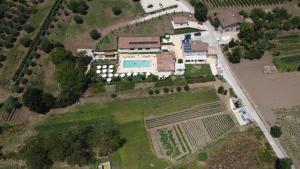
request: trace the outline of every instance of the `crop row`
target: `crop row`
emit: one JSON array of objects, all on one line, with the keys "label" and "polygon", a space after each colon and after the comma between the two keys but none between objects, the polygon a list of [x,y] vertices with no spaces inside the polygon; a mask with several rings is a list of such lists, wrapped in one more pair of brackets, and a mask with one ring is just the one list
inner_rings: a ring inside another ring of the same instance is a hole
[{"label": "crop row", "polygon": [[285,0],[201,0],[208,6],[214,8],[225,7],[240,6],[244,7],[251,6],[261,6],[268,5],[277,4],[285,2]]},{"label": "crop row", "polygon": [[23,59],[19,67],[15,73],[13,77],[14,82],[17,84],[18,84],[20,80],[24,75],[28,68],[28,67],[37,51],[39,45],[41,41],[41,39],[46,33],[51,22],[53,18],[56,14],[59,8],[60,8],[60,4],[62,3],[62,0],[56,0],[52,8],[48,14],[41,27],[39,31],[35,37],[27,53]]},{"label": "crop row", "polygon": [[151,119],[147,119],[145,122],[147,128],[152,128],[169,124],[187,120],[203,116],[213,114],[218,113],[223,111],[223,107],[221,103],[219,102],[214,102],[212,103],[204,104],[187,110],[174,113],[171,113],[163,116],[157,117]]},{"label": "crop row", "polygon": [[212,140],[216,140],[217,139],[221,136],[225,134],[232,129],[235,125],[235,124],[230,115],[226,114],[224,115],[218,115],[209,117],[202,120],[205,127],[208,133],[212,139]]}]

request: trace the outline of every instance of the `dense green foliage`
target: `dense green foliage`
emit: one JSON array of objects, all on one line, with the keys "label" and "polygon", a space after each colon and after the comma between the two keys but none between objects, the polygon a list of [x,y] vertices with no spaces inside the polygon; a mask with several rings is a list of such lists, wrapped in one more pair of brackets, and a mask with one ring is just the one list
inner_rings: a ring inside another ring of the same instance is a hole
[{"label": "dense green foliage", "polygon": [[280,137],[282,134],[281,127],[277,126],[272,126],[270,132],[271,135],[276,138]]},{"label": "dense green foliage", "polygon": [[90,31],[90,35],[92,38],[92,39],[96,40],[100,38],[101,36],[101,34],[96,30],[94,29]]},{"label": "dense green foliage", "polygon": [[82,19],[83,18],[78,15],[75,15],[74,17],[74,21],[78,24],[81,24],[85,21]]},{"label": "dense green foliage", "polygon": [[112,10],[115,16],[116,15],[120,15],[122,13],[122,9],[118,6],[114,6],[112,9]]},{"label": "dense green foliage", "polygon": [[67,6],[70,10],[72,10],[73,13],[81,13],[79,14],[83,15],[87,14],[87,9],[89,8],[85,1],[83,0],[70,0]]},{"label": "dense green foliage", "polygon": [[205,4],[201,3],[203,2],[200,2],[196,3],[194,7],[195,11],[195,18],[199,21],[203,22],[207,20],[208,9]]},{"label": "dense green foliage", "polygon": [[54,105],[55,101],[55,99],[51,94],[45,93],[40,89],[36,88],[28,88],[23,95],[23,101],[24,105],[28,107],[31,111],[34,111],[40,113],[45,113],[49,111]]},{"label": "dense green foliage", "polygon": [[60,64],[67,60],[71,60],[73,56],[72,57],[72,53],[67,51],[62,47],[57,47],[59,48],[56,48],[52,51],[50,55],[52,63],[56,65]]},{"label": "dense green foliage", "polygon": [[31,45],[32,41],[30,37],[26,36],[23,37],[19,40],[20,44],[27,48],[28,47]]},{"label": "dense green foliage", "polygon": [[277,159],[276,164],[276,169],[292,169],[292,164],[293,164],[291,159],[289,158],[283,158],[281,159]]},{"label": "dense green foliage", "polygon": [[208,154],[205,152],[200,152],[198,155],[197,159],[200,161],[206,161],[208,158]]},{"label": "dense green foliage", "polygon": [[112,153],[118,149],[125,141],[121,138],[119,133],[118,128],[115,122],[112,118],[105,118],[92,122],[87,125],[72,125],[67,128],[59,128],[62,130],[51,130],[51,127],[47,129],[41,126],[41,130],[38,130],[38,134],[30,138],[25,144],[20,152],[22,156],[26,161],[27,166],[32,169],[50,168],[54,161],[65,161],[72,166],[77,165],[81,166],[86,165],[95,161],[95,156],[105,156]]}]

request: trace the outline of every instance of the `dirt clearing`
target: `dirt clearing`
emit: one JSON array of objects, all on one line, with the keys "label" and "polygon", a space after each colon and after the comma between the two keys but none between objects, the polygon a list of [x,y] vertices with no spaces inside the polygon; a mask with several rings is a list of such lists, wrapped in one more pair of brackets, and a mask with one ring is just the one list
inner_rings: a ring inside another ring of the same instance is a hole
[{"label": "dirt clearing", "polygon": [[262,114],[267,122],[271,125],[275,124],[276,119],[273,110],[278,108],[282,108],[294,106],[300,104],[300,72],[277,73],[269,74],[264,74],[262,70],[263,66],[268,65],[272,65],[272,55],[266,54],[262,59],[253,61],[247,60],[241,60],[240,64],[231,65],[231,67],[241,85],[244,90],[246,90],[248,95]]}]

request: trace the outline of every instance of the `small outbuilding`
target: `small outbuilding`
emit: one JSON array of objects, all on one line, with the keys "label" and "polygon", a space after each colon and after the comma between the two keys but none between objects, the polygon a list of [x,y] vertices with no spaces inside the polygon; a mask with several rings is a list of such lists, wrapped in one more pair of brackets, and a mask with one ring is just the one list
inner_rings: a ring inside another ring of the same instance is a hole
[{"label": "small outbuilding", "polygon": [[230,31],[235,30],[239,27],[240,24],[244,22],[244,18],[238,12],[229,10],[225,10],[220,12],[217,14],[217,17],[220,23],[222,29],[226,31]]}]

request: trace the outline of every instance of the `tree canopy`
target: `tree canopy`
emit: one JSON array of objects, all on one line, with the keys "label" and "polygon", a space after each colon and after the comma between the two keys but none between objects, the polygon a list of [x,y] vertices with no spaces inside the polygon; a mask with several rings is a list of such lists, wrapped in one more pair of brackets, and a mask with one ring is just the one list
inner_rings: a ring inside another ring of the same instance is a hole
[{"label": "tree canopy", "polygon": [[26,106],[32,111],[39,113],[45,113],[49,111],[54,105],[55,101],[55,99],[51,94],[45,93],[44,94],[43,90],[36,88],[28,88],[23,95],[23,102],[25,106]]},{"label": "tree canopy", "polygon": [[195,18],[199,21],[203,22],[207,20],[208,9],[204,3],[200,2],[199,2],[197,3],[196,3],[194,7],[195,11]]}]

